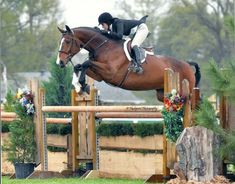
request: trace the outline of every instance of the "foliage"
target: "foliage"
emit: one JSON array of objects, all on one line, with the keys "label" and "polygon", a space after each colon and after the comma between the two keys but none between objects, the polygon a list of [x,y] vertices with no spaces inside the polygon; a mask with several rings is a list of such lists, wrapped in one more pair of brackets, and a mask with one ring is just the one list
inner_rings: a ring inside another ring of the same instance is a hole
[{"label": "foliage", "polygon": [[142,137],[150,136],[155,135],[159,135],[163,134],[163,125],[161,122],[158,122],[154,123],[112,123],[101,123],[97,128],[97,133],[101,136],[107,136],[105,137],[114,136],[118,136],[127,135],[134,136],[134,135]]},{"label": "foliage", "polygon": [[192,0],[179,0],[171,4],[171,7],[169,11],[167,16],[163,17],[163,18],[160,24],[159,39],[159,45],[161,49],[164,53],[168,52],[169,55],[176,56],[179,58],[187,58],[198,61],[207,61],[211,56],[215,59],[217,63],[221,63],[225,58],[230,58],[233,52],[233,40],[229,36],[228,31],[224,25],[225,20],[224,19],[228,16],[233,16],[234,2],[231,0],[229,0],[223,3],[219,3],[218,1],[210,2],[210,0],[200,1]]},{"label": "foliage", "polygon": [[[52,57],[50,63],[50,70],[49,70],[51,75],[48,81],[44,81],[42,82],[42,86],[45,90],[47,95],[46,96],[46,104],[51,106],[55,106],[70,105],[71,103],[71,98],[72,82],[71,84],[72,78],[72,68],[70,67],[60,68],[56,63],[56,57]],[[71,117],[70,113],[50,113],[50,117]]]},{"label": "foliage", "polygon": [[[71,67],[61,68],[56,64],[56,58],[52,56],[50,63],[50,70],[51,76],[48,81],[43,81],[42,85],[46,92],[46,104],[52,106],[56,106],[71,105],[71,97],[72,83],[71,85],[72,77],[72,69]],[[49,133],[53,133],[57,132],[60,134],[66,134],[71,133],[71,126],[69,125],[65,125],[49,124],[47,127],[47,132]],[[49,113],[47,114],[51,117],[71,117],[71,113]]]},{"label": "foliage", "polygon": [[9,73],[12,73],[26,71],[38,71],[45,70],[47,66],[46,64],[49,58],[53,53],[57,46],[59,34],[57,27],[59,20],[61,12],[59,8],[59,0],[20,0],[22,1],[14,0],[4,0],[0,2],[0,12],[1,16],[0,29],[0,56],[2,60],[6,63]]},{"label": "foliage", "polygon": [[52,152],[67,152],[67,150],[68,149],[59,147],[53,146],[47,146],[47,149]]},{"label": "foliage", "polygon": [[70,124],[65,126],[66,125],[60,125],[48,124],[47,127],[47,134],[55,134],[64,135],[71,134],[72,132],[72,126]]},{"label": "foliage", "polygon": [[15,97],[12,92],[13,91],[9,90],[6,95],[6,101],[3,105],[5,113],[6,112],[13,112],[14,109]]},{"label": "foliage", "polygon": [[[235,130],[225,130],[220,126],[215,114],[215,111],[209,101],[208,101],[204,99],[198,110],[196,111],[195,116],[197,124],[205,127],[214,131],[217,135],[221,137],[222,143],[221,148],[220,146],[220,151],[222,158],[227,159],[228,159],[234,163],[235,163],[234,153],[235,147]],[[209,63],[209,68],[207,69],[207,73],[211,83],[213,87],[213,91],[217,93],[218,95],[227,97],[229,102],[234,104],[235,102],[235,96],[234,94],[235,88],[234,89],[235,84],[234,75],[235,69],[233,60],[227,65],[231,67],[226,67],[226,69],[221,70],[219,66],[215,64],[214,60],[210,60]]]},{"label": "foliage", "polygon": [[165,133],[167,139],[172,142],[176,142],[178,138],[183,130],[183,123],[184,109],[185,97],[181,96],[174,88],[171,92],[172,93],[167,94],[164,99],[164,107],[162,111],[165,127],[164,129]]},{"label": "foliage", "polygon": [[33,117],[32,115],[28,115],[25,106],[21,106],[23,105],[19,102],[16,102],[14,106],[14,110],[18,117],[18,119],[13,121],[9,126],[10,132],[10,137],[9,142],[5,147],[4,149],[8,152],[8,160],[13,163],[25,163],[34,162],[35,145],[34,136],[34,126]]},{"label": "foliage", "polygon": [[9,123],[7,122],[2,122],[2,127],[0,128],[2,128],[1,132],[4,133],[11,131],[9,129]]},{"label": "foliage", "polygon": [[224,67],[220,67],[215,63],[213,59],[212,58],[209,62],[209,66],[207,69],[208,76],[210,81],[211,81],[212,86],[212,90],[218,94],[218,95],[228,97],[230,101],[231,100],[234,101],[235,99],[235,93],[234,95],[235,87],[235,74],[234,76],[235,68],[235,62],[233,61],[229,61]]},{"label": "foliage", "polygon": [[197,0],[171,0],[166,2],[159,0],[156,1],[152,0],[136,0],[134,7],[131,2],[122,0],[117,2],[118,6],[122,9],[122,14],[118,17],[133,18],[137,18],[143,15],[148,14],[147,24],[151,33],[150,39],[146,39],[147,44],[151,43],[155,48],[155,52],[160,54],[172,56],[176,58],[188,59],[203,62],[207,61],[211,56],[219,63],[225,59],[230,58],[233,52],[234,28],[234,24],[232,29],[227,27],[235,23],[233,22],[234,6],[234,1],[228,0],[223,2],[214,0],[212,4],[210,0],[199,1]]}]

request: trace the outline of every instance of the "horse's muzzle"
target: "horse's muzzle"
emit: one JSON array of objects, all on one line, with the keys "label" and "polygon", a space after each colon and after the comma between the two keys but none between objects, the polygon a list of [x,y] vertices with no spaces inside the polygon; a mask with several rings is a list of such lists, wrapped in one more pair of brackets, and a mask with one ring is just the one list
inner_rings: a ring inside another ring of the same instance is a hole
[{"label": "horse's muzzle", "polygon": [[59,66],[62,68],[66,67],[65,66],[64,62],[60,60]]}]

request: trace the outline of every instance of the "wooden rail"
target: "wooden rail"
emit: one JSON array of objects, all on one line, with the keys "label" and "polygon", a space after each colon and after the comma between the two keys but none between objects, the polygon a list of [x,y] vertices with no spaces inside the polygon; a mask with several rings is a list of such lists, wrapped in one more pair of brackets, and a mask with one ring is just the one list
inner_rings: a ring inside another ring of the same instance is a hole
[{"label": "wooden rail", "polygon": [[43,112],[160,112],[161,110],[162,109],[158,106],[43,106],[42,109]]}]

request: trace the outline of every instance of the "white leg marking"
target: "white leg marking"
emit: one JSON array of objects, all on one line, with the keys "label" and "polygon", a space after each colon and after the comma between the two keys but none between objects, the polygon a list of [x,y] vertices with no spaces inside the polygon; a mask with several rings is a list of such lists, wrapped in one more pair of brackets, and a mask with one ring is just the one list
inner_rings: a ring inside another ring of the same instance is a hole
[{"label": "white leg marking", "polygon": [[78,77],[74,72],[73,74],[72,85],[74,86],[77,93],[79,93],[81,89],[81,86],[78,81],[79,81],[79,79],[80,73]]}]

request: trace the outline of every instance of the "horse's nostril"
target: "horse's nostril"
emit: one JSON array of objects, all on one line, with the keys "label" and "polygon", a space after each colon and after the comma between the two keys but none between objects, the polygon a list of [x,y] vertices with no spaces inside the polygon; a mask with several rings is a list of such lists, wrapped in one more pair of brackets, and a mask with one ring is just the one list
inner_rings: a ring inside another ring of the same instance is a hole
[{"label": "horse's nostril", "polygon": [[64,61],[60,61],[60,67],[62,68],[66,67],[65,66],[63,62]]}]

